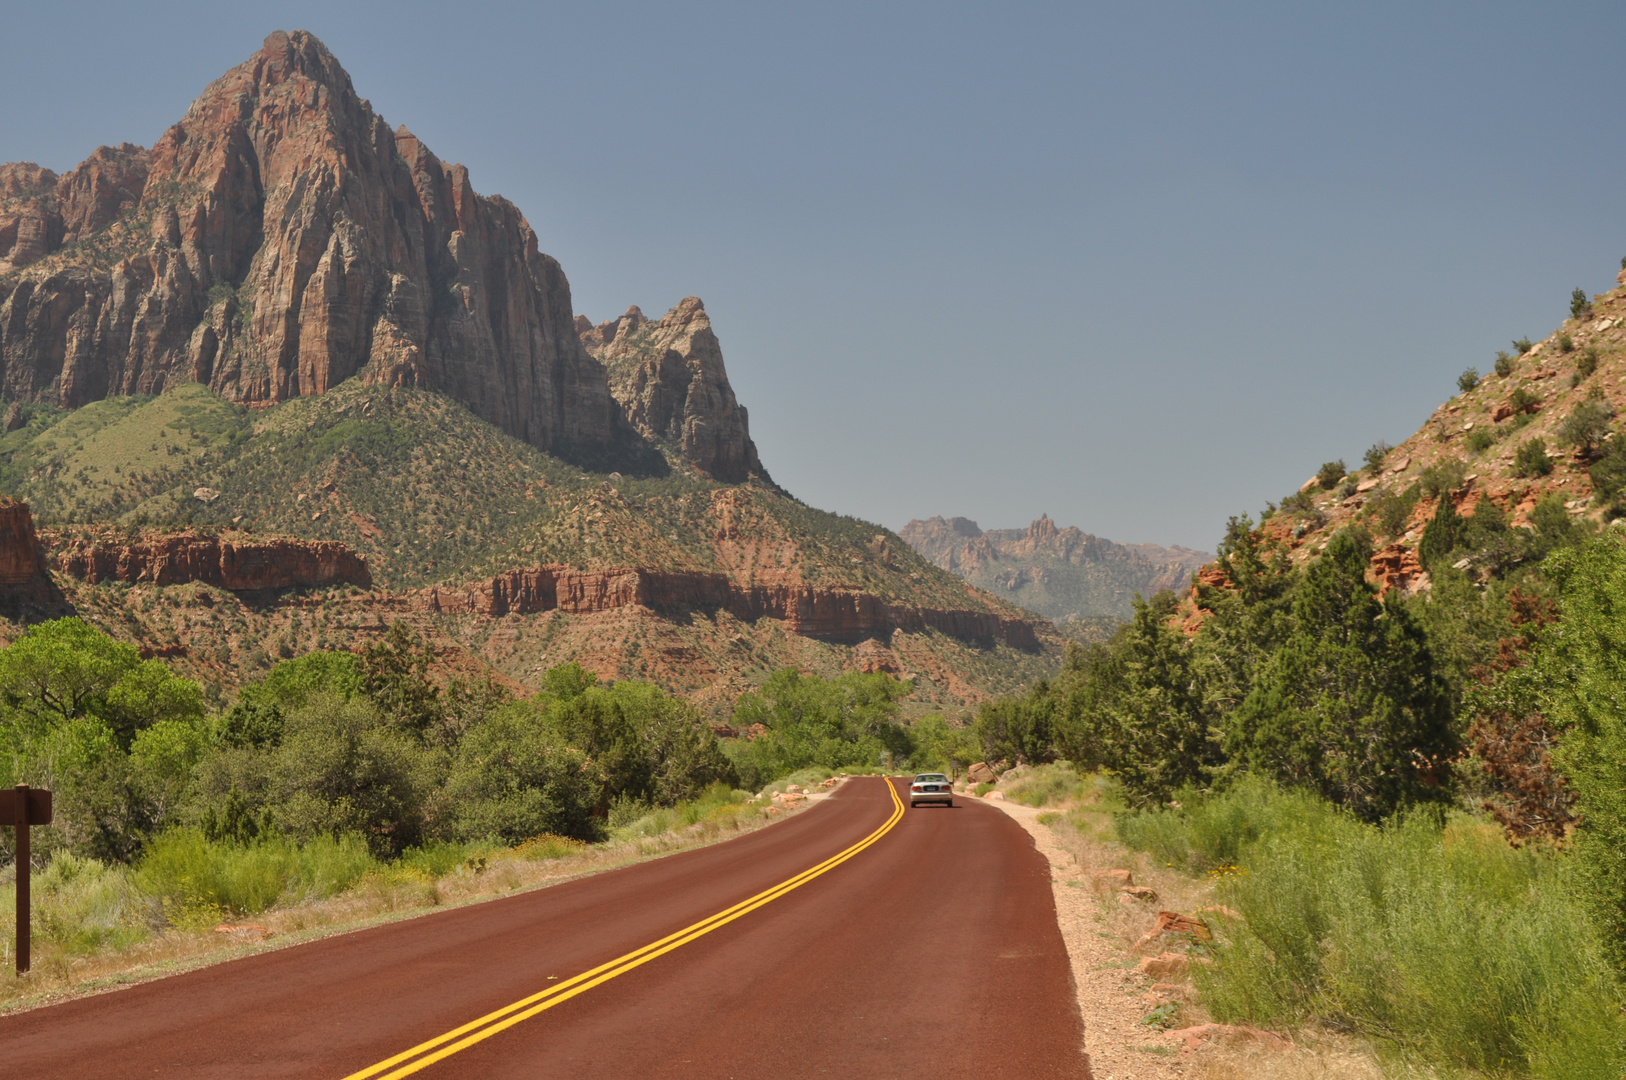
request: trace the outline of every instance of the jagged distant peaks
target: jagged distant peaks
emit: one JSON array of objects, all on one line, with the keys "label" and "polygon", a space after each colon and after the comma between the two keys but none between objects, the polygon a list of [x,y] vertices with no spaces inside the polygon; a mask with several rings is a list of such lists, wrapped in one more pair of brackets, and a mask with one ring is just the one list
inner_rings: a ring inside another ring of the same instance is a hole
[{"label": "jagged distant peaks", "polygon": [[1086,533],[1075,527],[1059,528],[1046,513],[1023,529],[983,531],[975,521],[961,517],[912,520],[898,533],[914,550],[935,564],[1001,596],[1057,620],[1128,615],[1134,595],[1150,596],[1163,589],[1178,589],[1188,584],[1190,575],[1214,556],[1179,546],[1165,547],[1154,544],[1121,544]]},{"label": "jagged distant peaks", "polygon": [[0,166],[0,396],[73,408],[110,395],[157,392],[193,380],[232,400],[261,405],[324,392],[347,378],[440,390],[515,437],[575,461],[647,460],[651,442],[685,456],[701,471],[731,483],[763,473],[702,305],[690,299],[652,326],[679,365],[652,355],[641,383],[612,386],[612,371],[639,366],[630,346],[595,359],[579,336],[566,277],[513,203],[475,192],[465,166],[444,164],[403,125],[392,130],[355,91],[349,76],[323,43],[306,31],[277,32],[254,55],[213,82],[150,151],[130,144],[100,149],[66,177],[27,163]]}]

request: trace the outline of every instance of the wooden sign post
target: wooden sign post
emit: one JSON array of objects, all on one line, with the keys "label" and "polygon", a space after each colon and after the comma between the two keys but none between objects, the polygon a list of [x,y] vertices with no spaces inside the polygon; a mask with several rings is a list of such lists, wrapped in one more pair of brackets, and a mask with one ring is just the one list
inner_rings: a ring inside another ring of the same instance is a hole
[{"label": "wooden sign post", "polygon": [[52,820],[52,793],[45,789],[30,789],[27,784],[18,784],[14,790],[0,789],[0,826],[10,825],[16,828],[15,860],[16,872],[16,970],[19,975],[28,971],[31,963],[30,844],[29,826],[50,824]]}]

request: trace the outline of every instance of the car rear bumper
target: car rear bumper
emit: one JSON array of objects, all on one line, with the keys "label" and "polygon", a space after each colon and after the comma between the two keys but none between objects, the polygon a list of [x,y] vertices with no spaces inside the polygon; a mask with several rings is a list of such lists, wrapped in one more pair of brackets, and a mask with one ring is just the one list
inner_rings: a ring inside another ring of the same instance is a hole
[{"label": "car rear bumper", "polygon": [[910,802],[912,806],[925,802],[931,802],[952,803],[953,797],[953,792],[924,792],[910,794]]}]

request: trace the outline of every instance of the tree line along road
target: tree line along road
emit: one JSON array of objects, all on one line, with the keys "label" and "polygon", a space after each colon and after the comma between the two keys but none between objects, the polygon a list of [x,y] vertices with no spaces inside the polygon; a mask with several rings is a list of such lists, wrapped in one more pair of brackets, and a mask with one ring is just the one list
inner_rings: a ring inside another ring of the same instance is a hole
[{"label": "tree line along road", "polygon": [[329,1078],[333,1080],[476,1078],[782,1078],[786,1073],[856,1077],[1089,1078],[1068,958],[1056,923],[1048,864],[1019,825],[998,810],[975,802],[905,810],[896,781],[850,779],[823,805],[737,839],[542,889],[258,955],[100,995],[0,1018],[0,1074],[24,1078]]}]

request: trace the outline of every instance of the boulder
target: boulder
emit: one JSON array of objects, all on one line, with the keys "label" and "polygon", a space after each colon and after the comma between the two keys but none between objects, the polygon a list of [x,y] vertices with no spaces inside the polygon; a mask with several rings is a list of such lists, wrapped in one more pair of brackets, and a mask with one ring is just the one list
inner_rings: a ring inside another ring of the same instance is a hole
[{"label": "boulder", "polygon": [[1130,886],[1134,885],[1132,871],[1125,869],[1112,869],[1100,872],[1096,876],[1098,881],[1117,886]]},{"label": "boulder", "polygon": [[1165,934],[1173,934],[1179,936],[1188,936],[1199,942],[1210,942],[1214,939],[1211,930],[1204,921],[1170,911],[1160,911],[1153,927],[1135,943],[1134,949],[1138,951],[1154,943]]},{"label": "boulder", "polygon": [[1158,893],[1152,888],[1145,886],[1126,886],[1120,888],[1118,892],[1132,897],[1143,902],[1154,903],[1159,899]]},{"label": "boulder", "polygon": [[970,766],[966,773],[970,782],[978,784],[983,783],[993,783],[997,781],[997,776],[985,762],[979,762]]}]

